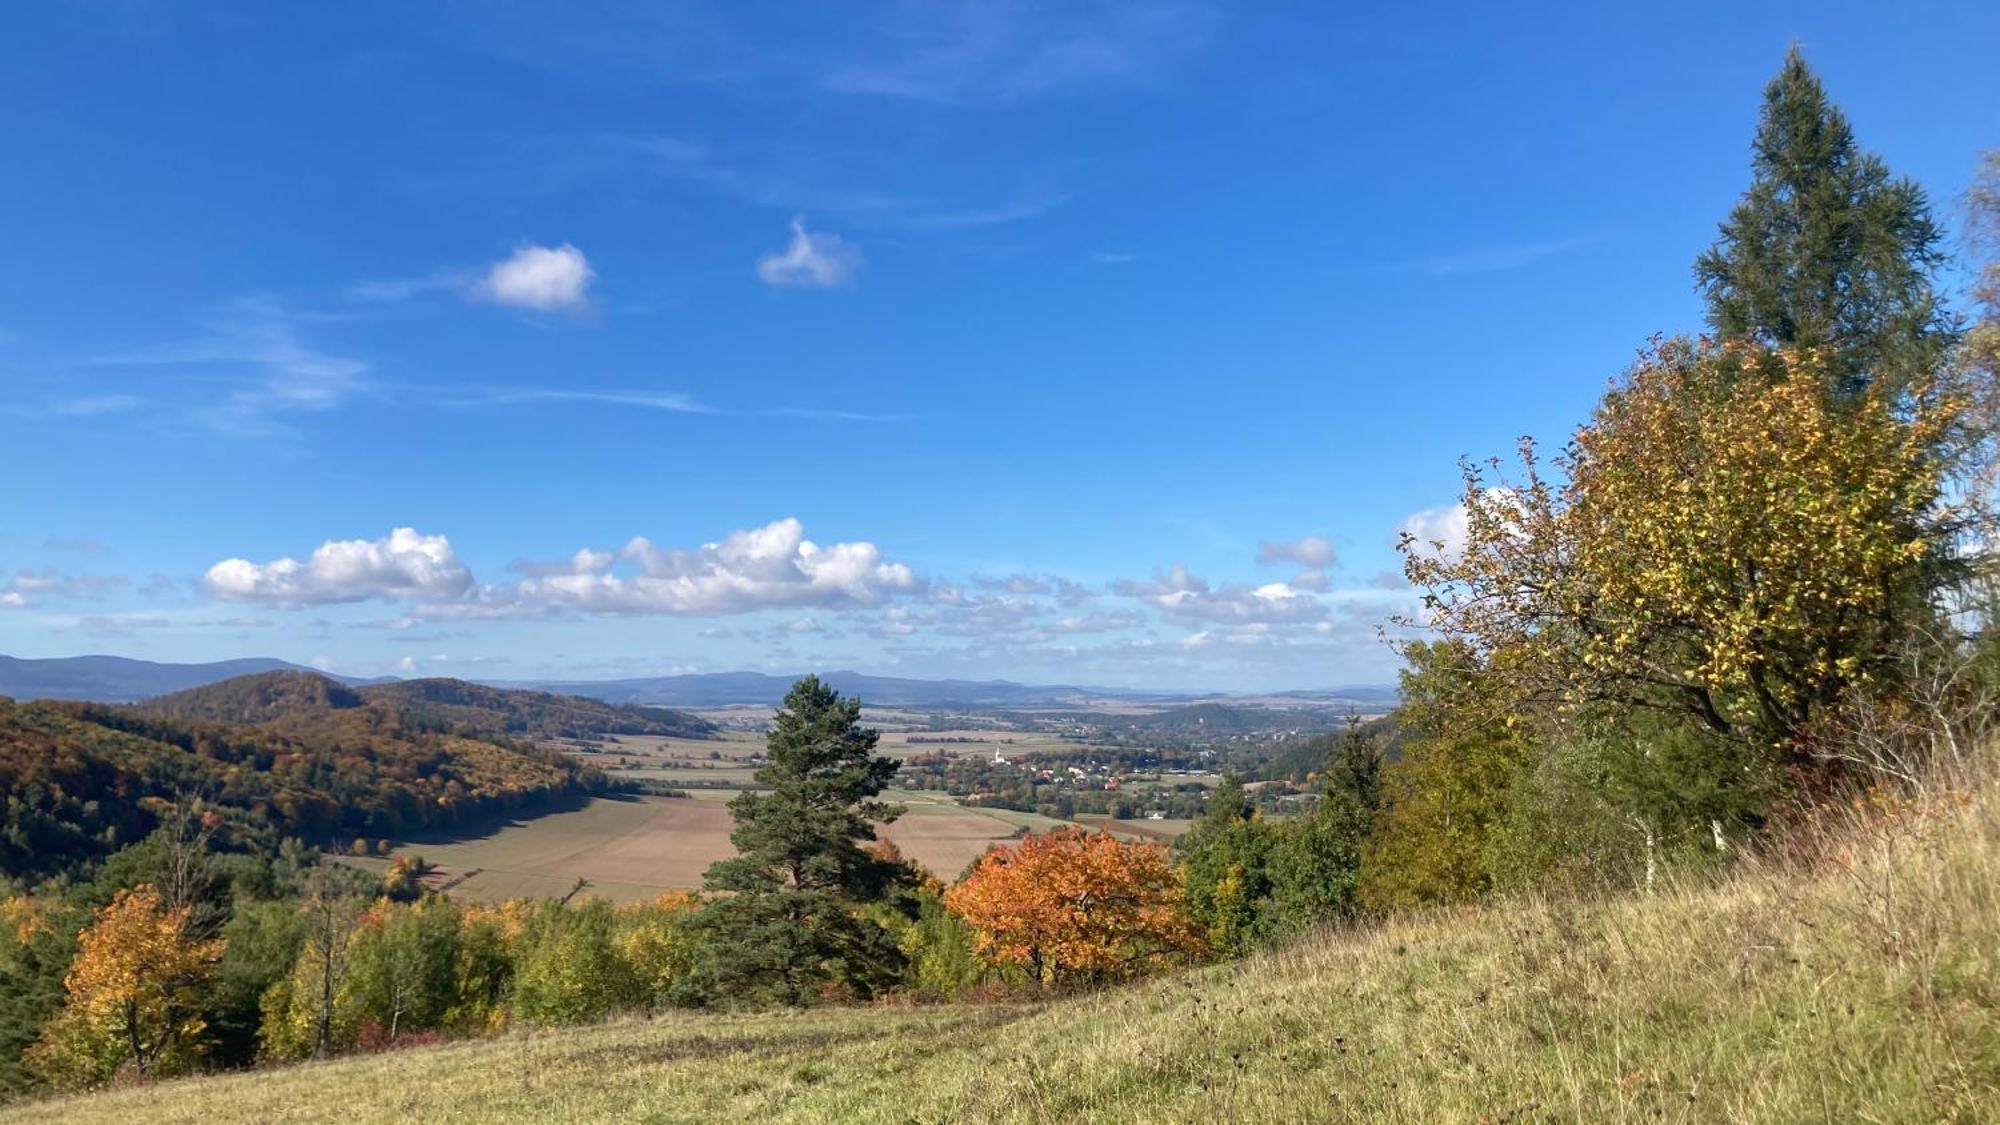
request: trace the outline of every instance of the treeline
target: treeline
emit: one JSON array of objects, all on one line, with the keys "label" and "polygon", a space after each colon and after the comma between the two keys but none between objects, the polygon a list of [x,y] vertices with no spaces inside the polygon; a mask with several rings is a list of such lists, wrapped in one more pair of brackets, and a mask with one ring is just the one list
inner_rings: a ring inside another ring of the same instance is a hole
[{"label": "treeline", "polygon": [[900,814],[877,799],[898,765],[875,753],[877,733],[859,726],[859,706],[810,677],[795,687],[775,721],[760,786],[732,800],[737,856],[712,866],[704,890],[621,907],[590,899],[466,906],[424,889],[422,862],[398,859],[380,881],[288,843],[272,857],[233,851],[227,817],[197,800],[162,809],[155,832],[101,864],[89,883],[52,882],[0,902],[0,1090],[89,1088],[122,1075],[155,1077],[491,1033],[515,1024],[572,1025],[631,1010],[864,1001],[891,993],[940,999],[985,989],[1078,985],[1117,979],[1199,957],[1206,948],[1165,847],[1066,830],[995,849],[949,889],[874,838],[874,826]]},{"label": "treeline", "polygon": [[[1822,803],[1858,789],[1919,786],[1939,765],[1986,749],[2000,686],[2000,635],[1993,632],[1993,494],[2000,349],[2000,264],[1987,265],[1973,294],[1976,320],[1949,313],[1937,285],[1944,243],[1922,190],[1864,151],[1797,51],[1766,90],[1751,186],[1693,272],[1708,303],[1709,334],[1653,341],[1552,460],[1523,438],[1517,459],[1464,462],[1463,539],[1402,542],[1405,574],[1422,595],[1391,730],[1344,737],[1330,763],[1276,762],[1275,774],[1311,777],[1320,802],[1308,816],[1273,821],[1228,786],[1180,848],[1191,904],[1216,947],[1238,950],[1314,923],[1523,890],[1588,893],[1654,883],[1675,868],[1713,868],[1775,842]],[[2000,233],[2000,155],[1973,193],[1972,229],[1990,251]]]}]

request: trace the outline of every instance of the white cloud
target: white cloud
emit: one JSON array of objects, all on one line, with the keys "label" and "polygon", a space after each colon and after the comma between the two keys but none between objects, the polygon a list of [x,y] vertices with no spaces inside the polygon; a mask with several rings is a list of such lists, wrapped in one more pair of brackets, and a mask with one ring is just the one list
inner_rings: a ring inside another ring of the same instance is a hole
[{"label": "white cloud", "polygon": [[541,311],[576,311],[588,305],[588,286],[594,274],[582,252],[571,244],[558,247],[525,246],[505,260],[494,264],[474,289],[475,296],[504,305]]},{"label": "white cloud", "polygon": [[1312,622],[1327,616],[1326,604],[1312,594],[1281,581],[1253,587],[1243,584],[1227,584],[1217,587],[1189,573],[1184,565],[1177,564],[1148,581],[1121,580],[1112,586],[1115,593],[1140,600],[1183,622],[1210,622],[1234,624],[1294,624]]},{"label": "white cloud", "polygon": [[[1466,504],[1462,503],[1423,510],[1407,516],[1397,527],[1396,542],[1409,544],[1409,549],[1422,556],[1436,556],[1448,561],[1456,561],[1464,552],[1469,531],[1469,513]],[[1506,509],[1520,511],[1521,505],[1514,489],[1494,486],[1481,493],[1479,503],[1483,512],[1502,515]]]},{"label": "white cloud", "polygon": [[20,570],[0,586],[0,607],[24,608],[48,598],[96,597],[112,589],[129,585],[129,579],[117,576],[63,574],[47,567],[37,571]]},{"label": "white cloud", "polygon": [[215,563],[204,575],[201,586],[210,596],[224,600],[294,606],[355,602],[376,598],[452,599],[463,595],[473,586],[470,570],[457,559],[444,535],[427,536],[407,527],[394,529],[387,538],[372,540],[328,540],[303,561],[287,556],[261,565],[238,557]]},{"label": "white cloud", "polygon": [[664,549],[639,536],[617,552],[617,560],[636,568],[637,573],[614,573],[606,552],[581,551],[564,570],[534,574],[511,588],[485,588],[472,600],[425,606],[422,616],[500,617],[564,611],[602,614],[718,616],[782,607],[855,608],[873,606],[899,595],[921,592],[925,585],[906,564],[885,560],[878,546],[864,541],[821,546],[806,538],[800,520],[787,518],[690,549]]},{"label": "white cloud", "polygon": [[1307,535],[1292,541],[1264,540],[1259,544],[1256,562],[1267,565],[1284,562],[1293,562],[1310,569],[1319,570],[1332,566],[1336,558],[1335,549],[1329,541],[1317,536]]},{"label": "white cloud", "polygon": [[1090,596],[1089,590],[1080,583],[1059,575],[1017,572],[1003,577],[991,577],[974,573],[970,580],[972,584],[983,589],[999,591],[1016,595],[1051,595],[1061,604],[1066,606],[1078,604]]},{"label": "white cloud", "polygon": [[784,251],[767,255],[757,263],[757,276],[768,285],[787,287],[836,287],[846,284],[863,263],[859,250],[836,236],[828,234],[813,234],[806,229],[803,217],[795,217],[791,222],[792,239]]},{"label": "white cloud", "polygon": [[1463,553],[1468,533],[1468,511],[1464,503],[1422,510],[1407,517],[1398,525],[1396,538],[1399,543],[1407,542],[1416,553],[1427,555],[1434,554],[1448,560],[1455,560]]}]

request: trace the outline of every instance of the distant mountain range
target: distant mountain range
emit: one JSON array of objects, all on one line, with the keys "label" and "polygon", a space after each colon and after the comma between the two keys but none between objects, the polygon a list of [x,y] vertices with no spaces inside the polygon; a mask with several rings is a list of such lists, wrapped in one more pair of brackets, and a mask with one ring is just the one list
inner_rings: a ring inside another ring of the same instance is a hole
[{"label": "distant mountain range", "polygon": [[[822,673],[821,678],[843,694],[858,695],[867,705],[879,707],[1003,707],[1085,703],[1091,699],[1152,694],[1141,692],[1115,692],[1067,686],[1034,686],[1005,681],[929,680],[868,675],[849,671]],[[686,707],[778,704],[798,677],[745,672],[680,675],[605,681],[537,681],[505,684],[619,702]]]},{"label": "distant mountain range", "polygon": [[[270,657],[197,664],[169,664],[105,655],[54,659],[18,659],[0,655],[0,695],[24,700],[44,698],[123,702],[148,699],[264,671],[317,671]],[[834,688],[877,707],[996,709],[1056,706],[1087,707],[1094,702],[1114,699],[1195,700],[1220,694],[1022,684],[1008,681],[932,680],[868,675],[845,670],[822,675]],[[778,704],[797,677],[748,672],[729,672],[593,681],[549,680],[488,682],[497,687],[555,692],[621,704],[688,708]],[[1279,704],[1337,706],[1352,704],[1393,705],[1395,688],[1361,685],[1262,696]],[[328,675],[346,686],[398,682],[394,676],[368,680]]]},{"label": "distant mountain range", "polygon": [[[1057,685],[1032,685],[1006,681],[930,680],[869,675],[850,671],[822,673],[821,678],[843,694],[857,695],[872,707],[999,709],[1026,707],[1084,707],[1106,700],[1151,700],[1163,703],[1221,697],[1221,693],[1165,691]],[[697,674],[601,681],[528,681],[497,685],[564,693],[615,702],[693,708],[741,705],[776,705],[798,677],[736,672]],[[1368,685],[1260,695],[1275,706],[1393,705],[1398,696],[1395,688]]]},{"label": "distant mountain range", "polygon": [[[237,677],[273,671],[318,671],[273,658],[252,658],[193,664],[160,663],[108,655],[90,655],[66,658],[24,660],[0,655],[0,695],[22,700],[41,698],[83,700],[112,703],[133,702],[199,687]],[[381,682],[334,676],[328,677],[346,684]]]}]

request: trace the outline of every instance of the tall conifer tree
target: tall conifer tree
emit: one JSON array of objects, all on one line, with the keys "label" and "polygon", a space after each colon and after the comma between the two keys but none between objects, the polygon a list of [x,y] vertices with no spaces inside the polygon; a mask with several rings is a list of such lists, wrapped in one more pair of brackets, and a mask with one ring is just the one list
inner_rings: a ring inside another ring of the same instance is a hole
[{"label": "tall conifer tree", "polygon": [[1769,345],[1830,349],[1828,376],[1836,393],[1851,397],[1882,379],[1893,387],[1942,361],[1955,332],[1939,305],[1931,278],[1944,259],[1940,236],[1923,189],[1907,178],[1895,178],[1880,158],[1857,147],[1847,117],[1830,101],[1820,81],[1795,47],[1765,91],[1763,112],[1753,146],[1753,183],[1721,227],[1721,239],[1695,262],[1695,276],[1708,301],[1710,325],[1724,337],[1749,337]]},{"label": "tall conifer tree", "polygon": [[856,908],[883,900],[907,867],[870,853],[862,844],[874,839],[874,826],[894,819],[902,811],[877,799],[900,764],[874,754],[879,732],[860,726],[860,700],[841,696],[813,675],[791,688],[767,741],[767,763],[754,776],[769,792],[746,792],[729,802],[736,824],[731,839],[739,855],[712,865],[704,881],[708,890],[725,892],[703,912],[713,948],[697,984],[710,1000],[803,1003],[832,991],[866,995],[893,979],[901,958],[886,929],[858,915]]}]

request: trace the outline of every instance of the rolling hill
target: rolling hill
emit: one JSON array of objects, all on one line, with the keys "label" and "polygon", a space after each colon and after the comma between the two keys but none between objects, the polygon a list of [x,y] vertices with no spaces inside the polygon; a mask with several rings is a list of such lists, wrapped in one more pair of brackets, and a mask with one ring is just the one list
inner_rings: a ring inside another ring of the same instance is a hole
[{"label": "rolling hill", "polygon": [[701,738],[714,736],[716,727],[692,715],[667,709],[611,704],[600,700],[534,691],[504,689],[443,678],[386,682],[350,687],[311,671],[281,670],[232,679],[152,699],[136,705],[140,712],[163,717],[233,723],[309,722],[320,713],[371,707],[393,712],[405,722],[477,736],[539,739],[584,738],[613,734]]},{"label": "rolling hill", "polygon": [[604,787],[604,779],[563,756],[515,741],[476,737],[406,720],[392,709],[376,705],[305,707],[298,700],[317,691],[333,703],[344,702],[345,690],[326,682],[324,692],[296,673],[266,673],[286,679],[245,695],[270,719],[261,723],[224,722],[189,711],[177,714],[89,703],[0,701],[0,877],[32,882],[51,875],[75,874],[153,830],[165,804],[191,793],[224,812],[232,845],[267,852],[289,835],[323,846],[342,846],[356,837],[390,837],[421,829],[477,823],[497,814],[536,810]]}]

